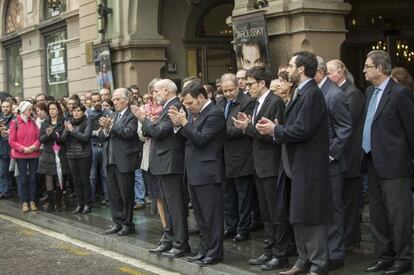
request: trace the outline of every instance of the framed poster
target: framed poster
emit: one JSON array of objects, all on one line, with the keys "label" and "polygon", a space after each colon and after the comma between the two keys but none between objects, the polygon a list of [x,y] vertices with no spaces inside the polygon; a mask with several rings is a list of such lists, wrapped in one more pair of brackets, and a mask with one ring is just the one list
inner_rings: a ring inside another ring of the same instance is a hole
[{"label": "framed poster", "polygon": [[233,40],[235,49],[238,69],[242,68],[247,70],[255,66],[263,66],[270,70],[268,42],[268,38],[265,18],[264,15],[264,11],[260,11],[254,13],[238,16],[232,18],[233,34],[234,40]]},{"label": "framed poster", "polygon": [[109,44],[101,44],[93,46],[93,58],[95,66],[96,75],[97,83],[100,90],[104,88],[108,89],[112,91],[114,90],[114,85],[113,80],[112,69]]},{"label": "framed poster", "polygon": [[47,61],[48,83],[50,85],[55,85],[68,82],[68,78],[66,62],[66,40],[61,40],[51,43],[47,43]]}]

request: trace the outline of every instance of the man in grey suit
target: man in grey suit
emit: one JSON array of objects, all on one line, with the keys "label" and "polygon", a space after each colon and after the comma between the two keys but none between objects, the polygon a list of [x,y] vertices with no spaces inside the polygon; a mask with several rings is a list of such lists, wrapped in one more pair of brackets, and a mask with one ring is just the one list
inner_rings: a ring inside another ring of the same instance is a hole
[{"label": "man in grey suit", "polygon": [[361,173],[360,161],[362,157],[362,150],[361,146],[362,138],[362,131],[364,120],[364,106],[365,98],[363,93],[347,78],[348,72],[344,63],[341,60],[335,59],[327,62],[328,77],[342,89],[347,99],[351,114],[352,120],[352,134],[345,149],[347,160],[348,170],[345,174],[345,181],[343,190],[344,210],[344,234],[345,250],[349,251],[358,246],[361,240],[360,216],[359,212],[362,195],[363,183]]},{"label": "man in grey suit", "polygon": [[117,233],[121,236],[133,233],[135,232],[135,227],[132,221],[133,215],[134,193],[134,172],[139,166],[140,159],[139,150],[139,141],[137,133],[137,120],[129,108],[130,96],[130,92],[125,88],[120,88],[115,90],[112,98],[116,111],[112,113],[109,117],[100,117],[99,123],[103,129],[102,135],[109,136],[109,141],[106,145],[107,154],[108,156],[107,171],[108,189],[109,203],[112,215],[112,219],[115,224],[104,233],[108,234],[113,234]]},{"label": "man in grey suit", "polygon": [[315,79],[325,98],[328,110],[329,147],[330,175],[330,181],[332,190],[334,211],[334,222],[328,226],[329,270],[334,270],[344,265],[345,254],[344,239],[344,205],[343,200],[344,176],[347,169],[347,162],[345,149],[352,132],[352,122],[350,110],[344,93],[337,85],[328,78],[326,63],[322,58],[318,56],[318,67]]},{"label": "man in grey suit", "polygon": [[[141,123],[143,133],[152,138],[149,163],[149,169],[152,174],[159,177],[165,201],[169,215],[168,223],[172,223],[167,226],[172,232],[165,232],[164,236],[159,247],[150,250],[150,252],[162,255],[171,258],[178,258],[190,254],[190,248],[188,242],[187,206],[188,204],[185,195],[188,189],[183,180],[184,164],[184,145],[185,139],[179,135],[175,135],[172,122],[168,115],[169,108],[174,105],[178,110],[182,107],[180,101],[177,96],[177,88],[174,82],[168,79],[164,79],[155,83],[154,88],[154,96],[158,103],[163,105],[163,110],[157,120],[153,122],[147,117],[142,109],[138,107],[133,107],[132,110]],[[172,234],[174,236],[167,236]],[[171,240],[173,243],[171,247]]]},{"label": "man in grey suit", "polygon": [[412,231],[412,225],[413,219],[411,209],[412,205],[411,188],[413,183],[414,165],[414,129],[413,125],[414,111],[414,96],[409,89],[395,82],[389,77],[391,72],[391,59],[386,51],[375,50],[368,53],[364,68],[365,79],[373,85],[366,89],[366,103],[362,143],[362,147],[364,151],[363,165],[368,173],[370,221],[375,251],[378,259],[376,263],[366,269],[367,272],[385,271],[385,274],[402,274],[411,271]]}]

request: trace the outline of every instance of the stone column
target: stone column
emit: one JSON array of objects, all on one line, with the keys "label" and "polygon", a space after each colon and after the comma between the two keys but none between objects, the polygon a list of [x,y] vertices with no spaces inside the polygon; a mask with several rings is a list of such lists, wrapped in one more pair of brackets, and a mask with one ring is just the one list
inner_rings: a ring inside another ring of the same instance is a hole
[{"label": "stone column", "polygon": [[0,91],[6,91],[7,87],[6,86],[6,74],[5,76],[6,68],[6,59],[5,52],[4,48],[3,48],[0,43]]},{"label": "stone column", "polygon": [[159,77],[161,68],[165,65],[166,59],[166,49],[168,42],[158,31],[159,4],[159,0],[126,0],[124,1],[111,1],[113,13],[109,18],[108,27],[108,36],[110,39],[112,61],[115,78],[114,82],[116,87],[121,87],[134,84],[138,84],[141,90],[145,91],[150,80],[155,77]]},{"label": "stone column", "polygon": [[[300,50],[309,50],[327,60],[335,58],[340,58],[340,47],[345,38],[346,31],[344,17],[351,9],[351,5],[341,0],[268,0],[269,6],[264,8],[269,39],[269,47],[271,58],[271,64],[274,71],[276,71],[278,66],[284,64],[288,63],[293,53]],[[239,15],[254,11],[254,0],[236,0],[233,16]]]}]

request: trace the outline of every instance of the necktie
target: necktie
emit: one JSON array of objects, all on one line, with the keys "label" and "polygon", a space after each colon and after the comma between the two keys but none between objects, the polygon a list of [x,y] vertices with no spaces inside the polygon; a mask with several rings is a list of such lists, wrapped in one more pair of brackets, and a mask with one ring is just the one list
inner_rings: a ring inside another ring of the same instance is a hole
[{"label": "necktie", "polygon": [[255,122],[258,110],[258,108],[260,104],[261,103],[257,100],[256,99],[255,108],[254,106],[252,121],[254,125],[255,123],[253,122]]},{"label": "necktie", "polygon": [[371,98],[368,108],[364,125],[363,134],[362,147],[365,152],[365,153],[369,153],[371,150],[371,130],[372,124],[376,109],[378,95],[381,89],[377,88],[376,87]]},{"label": "necktie", "polygon": [[226,105],[225,108],[224,114],[226,119],[227,119],[231,106],[233,103],[233,101],[229,100]]},{"label": "necktie", "polygon": [[120,121],[122,117],[122,114],[120,113],[118,113],[117,116],[115,123],[116,124],[118,124]]},{"label": "necktie", "polygon": [[192,120],[194,123],[197,119],[199,115],[199,113],[193,113],[192,116]]}]

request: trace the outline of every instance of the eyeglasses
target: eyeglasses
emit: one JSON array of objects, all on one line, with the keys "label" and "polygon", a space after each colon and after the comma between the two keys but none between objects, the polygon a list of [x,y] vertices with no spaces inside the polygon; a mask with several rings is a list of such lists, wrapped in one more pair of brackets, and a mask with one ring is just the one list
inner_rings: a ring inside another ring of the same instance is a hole
[{"label": "eyeglasses", "polygon": [[254,84],[258,82],[256,81],[252,82],[247,82],[244,84],[248,87],[250,87]]},{"label": "eyeglasses", "polygon": [[366,69],[377,67],[376,65],[364,65],[363,68]]}]

